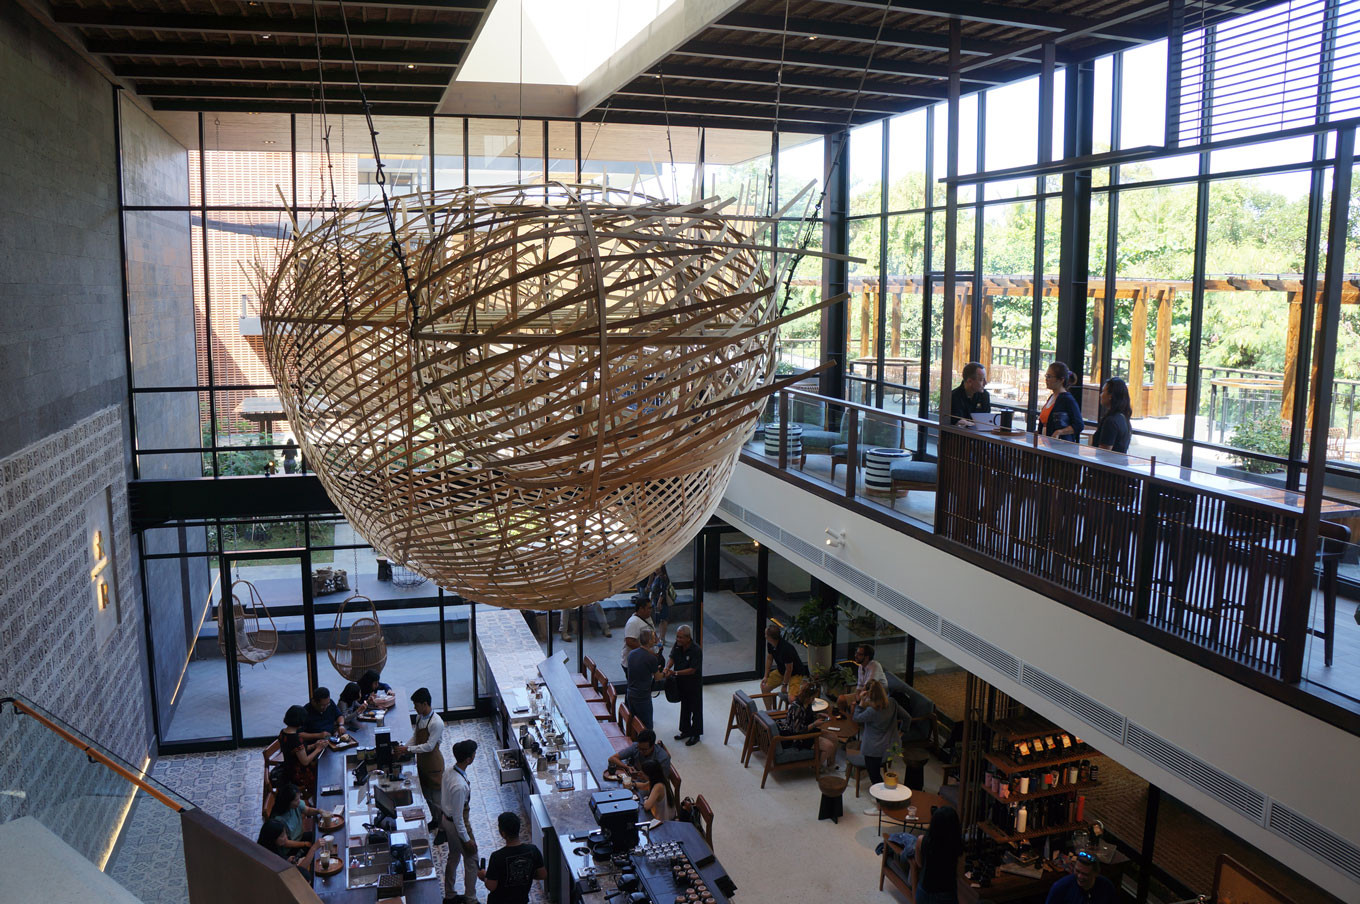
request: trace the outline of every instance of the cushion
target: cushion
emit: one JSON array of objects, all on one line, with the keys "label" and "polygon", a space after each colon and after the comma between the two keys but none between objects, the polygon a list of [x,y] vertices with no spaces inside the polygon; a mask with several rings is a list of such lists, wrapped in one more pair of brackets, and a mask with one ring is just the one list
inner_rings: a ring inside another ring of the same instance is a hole
[{"label": "cushion", "polygon": [[816,752],[812,749],[798,749],[785,744],[776,746],[774,762],[780,764],[811,760]]},{"label": "cushion", "polygon": [[839,433],[824,430],[805,424],[802,436],[802,441],[804,449],[820,451],[828,450],[841,438]]},{"label": "cushion", "polygon": [[845,457],[848,453],[848,443],[835,443],[830,448],[830,454],[834,456]]},{"label": "cushion", "polygon": [[753,713],[757,712],[757,708],[753,699],[743,690],[738,690],[734,692],[734,697],[739,701],[744,704],[747,709]]},{"label": "cushion", "polygon": [[936,484],[938,475],[938,465],[934,463],[915,461],[905,458],[891,464],[890,475],[893,480],[929,484]]},{"label": "cushion", "polygon": [[770,717],[766,711],[762,710],[755,710],[753,713],[754,717],[764,725],[769,731],[771,735],[775,735],[779,734],[778,727],[774,720]]}]

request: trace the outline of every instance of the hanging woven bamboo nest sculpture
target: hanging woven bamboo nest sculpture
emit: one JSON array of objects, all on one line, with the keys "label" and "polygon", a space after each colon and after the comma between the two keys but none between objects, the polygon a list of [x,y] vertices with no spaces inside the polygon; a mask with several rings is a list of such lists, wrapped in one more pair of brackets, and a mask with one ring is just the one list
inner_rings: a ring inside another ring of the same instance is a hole
[{"label": "hanging woven bamboo nest sculpture", "polygon": [[375,550],[469,599],[506,608],[555,609],[593,602],[629,587],[677,553],[715,510],[768,393],[779,317],[774,285],[762,263],[767,254],[712,203],[674,204],[612,189],[552,183],[465,189],[400,198],[396,212],[409,290],[381,206],[345,211],[300,237],[262,286],[262,324],[268,361],[302,450],[338,506]]}]

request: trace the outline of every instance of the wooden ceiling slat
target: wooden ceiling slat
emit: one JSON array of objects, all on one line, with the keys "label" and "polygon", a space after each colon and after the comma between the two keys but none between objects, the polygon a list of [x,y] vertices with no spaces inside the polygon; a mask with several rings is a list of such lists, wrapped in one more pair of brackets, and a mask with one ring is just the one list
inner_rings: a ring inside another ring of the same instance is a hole
[{"label": "wooden ceiling slat", "polygon": [[[93,39],[86,42],[86,49],[94,55],[123,58],[181,58],[207,61],[234,60],[315,62],[317,50],[314,46],[275,44],[270,43],[166,42],[154,40],[129,41],[108,39]],[[464,52],[462,45],[451,45],[434,52],[400,48],[376,49],[360,46],[354,47],[354,54],[360,64],[412,64],[430,66],[456,67]],[[350,50],[342,46],[323,46],[320,51],[324,62],[350,62]]]},{"label": "wooden ceiling slat", "polygon": [[[866,78],[861,89],[860,79],[830,76],[820,72],[810,73],[786,70],[782,82],[786,88],[829,91],[854,94],[859,92],[899,98],[943,100],[947,97],[947,90],[936,82],[912,84],[876,78]],[[756,69],[752,68],[739,69],[703,64],[666,61],[664,65],[653,68],[664,73],[667,78],[676,77],[708,82],[742,85],[774,85],[779,82],[779,72],[773,68]]]},{"label": "wooden ceiling slat", "polygon": [[[865,56],[786,48],[755,46],[748,42],[720,42],[700,39],[688,43],[675,51],[674,56],[720,60],[739,60],[791,64],[810,68],[862,72],[867,67],[870,73],[929,78],[944,81],[948,76],[948,69],[946,65],[905,62],[885,58],[881,55]],[[1007,80],[984,73],[974,73],[965,80],[985,84],[998,84]]]},{"label": "wooden ceiling slat", "polygon": [[[179,14],[93,10],[65,6],[52,9],[54,21],[78,28],[101,28],[135,32],[179,33],[242,35],[284,35],[314,38],[318,29],[322,38],[342,38],[346,37],[345,24],[337,17],[318,18],[315,29],[310,15],[293,19],[277,17]],[[347,23],[349,33],[353,38],[468,43],[475,31],[471,26],[424,23],[362,21],[350,16]]]},{"label": "wooden ceiling slat", "polygon": [[[949,42],[948,33],[892,28],[884,28],[880,34],[876,23],[855,23],[837,19],[791,18],[787,21],[787,31],[791,40],[796,37],[805,40],[811,36],[874,44],[881,46],[947,52]],[[783,16],[759,15],[736,12],[724,17],[712,28],[723,31],[777,35],[784,27]],[[963,42],[963,54],[989,56],[1010,49],[1008,44],[970,39]]]},{"label": "wooden ceiling slat", "polygon": [[[223,82],[259,81],[274,84],[299,84],[314,85],[318,83],[317,69],[266,67],[232,67],[125,64],[113,66],[114,75],[136,81]],[[411,70],[399,66],[389,69],[379,70],[367,68],[361,70],[361,79],[365,85],[406,86],[446,88],[449,76],[445,69],[430,71]],[[327,84],[353,84],[354,76],[349,66],[337,64],[333,67],[324,69],[324,79]]]}]

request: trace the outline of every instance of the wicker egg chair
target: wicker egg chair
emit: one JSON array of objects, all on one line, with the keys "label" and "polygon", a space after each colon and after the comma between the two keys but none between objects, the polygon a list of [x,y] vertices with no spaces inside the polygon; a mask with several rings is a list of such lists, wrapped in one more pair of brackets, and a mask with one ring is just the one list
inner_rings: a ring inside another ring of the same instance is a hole
[{"label": "wicker egg chair", "polygon": [[[381,672],[387,662],[387,649],[373,600],[356,592],[343,601],[336,614],[328,655],[335,669],[346,681],[356,681],[369,669]],[[364,603],[368,605],[371,615],[357,618],[348,629],[348,638],[344,636],[343,619],[346,608],[352,603]]]},{"label": "wicker egg chair", "polygon": [[[237,579],[231,585],[230,589],[237,662],[254,666],[268,659],[278,650],[278,632],[258,590],[249,580]],[[218,645],[225,656],[227,651],[225,638],[227,634],[226,607],[219,604],[217,611]],[[242,604],[236,588],[243,584],[249,595],[249,605]]]}]

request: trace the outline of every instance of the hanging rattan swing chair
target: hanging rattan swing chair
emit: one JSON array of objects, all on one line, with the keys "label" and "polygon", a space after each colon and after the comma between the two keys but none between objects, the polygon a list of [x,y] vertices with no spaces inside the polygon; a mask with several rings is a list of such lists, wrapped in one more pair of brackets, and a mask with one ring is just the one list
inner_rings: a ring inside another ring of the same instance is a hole
[{"label": "hanging rattan swing chair", "polygon": [[[346,681],[356,681],[369,669],[381,672],[387,662],[387,648],[374,603],[371,599],[356,592],[343,601],[337,612],[331,635],[332,639],[328,654],[335,669]],[[371,615],[357,618],[348,630],[348,638],[344,638],[343,618],[347,606],[352,603],[363,603],[368,605]]]},{"label": "hanging rattan swing chair", "polygon": [[[270,614],[257,588],[250,581],[237,578],[231,585],[230,592],[237,662],[254,666],[268,659],[278,650],[278,632]],[[217,608],[217,637],[219,647],[226,656],[226,607],[220,604]],[[237,593],[237,585],[244,585],[249,593],[249,605],[243,605]]]}]

